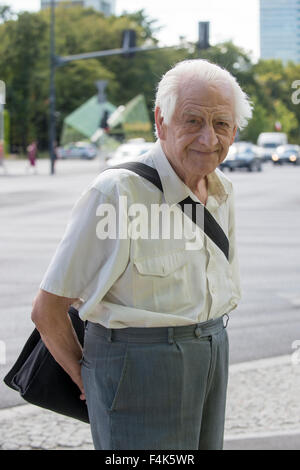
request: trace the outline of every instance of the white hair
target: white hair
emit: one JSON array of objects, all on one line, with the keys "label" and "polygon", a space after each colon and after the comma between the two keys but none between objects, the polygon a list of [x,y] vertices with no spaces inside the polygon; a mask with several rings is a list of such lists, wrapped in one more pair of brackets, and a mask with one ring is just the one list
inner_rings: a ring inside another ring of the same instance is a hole
[{"label": "white hair", "polygon": [[252,117],[252,105],[246,93],[242,90],[235,77],[226,70],[217,65],[202,59],[194,59],[192,60],[185,60],[178,63],[163,76],[158,85],[155,102],[155,108],[160,107],[161,115],[164,119],[165,124],[170,124],[176,105],[178,94],[179,86],[183,79],[186,83],[189,79],[197,78],[206,82],[214,83],[218,85],[226,83],[230,84],[234,98],[234,112],[235,124],[239,129],[243,129],[247,124],[248,120]]}]

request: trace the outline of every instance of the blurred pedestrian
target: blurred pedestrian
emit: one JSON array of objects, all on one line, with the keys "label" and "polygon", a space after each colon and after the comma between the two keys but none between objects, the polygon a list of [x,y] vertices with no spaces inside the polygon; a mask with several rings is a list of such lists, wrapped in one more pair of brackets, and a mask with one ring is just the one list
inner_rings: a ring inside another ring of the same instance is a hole
[{"label": "blurred pedestrian", "polygon": [[35,174],[37,174],[37,163],[36,165],[37,159],[37,153],[38,151],[37,142],[35,139],[27,148],[27,154],[28,160],[27,171],[33,170],[31,171]]},{"label": "blurred pedestrian", "polygon": [[58,143],[56,140],[54,143],[54,148],[53,146],[54,151],[53,168],[55,172],[56,167],[56,163],[58,158],[59,150]]}]

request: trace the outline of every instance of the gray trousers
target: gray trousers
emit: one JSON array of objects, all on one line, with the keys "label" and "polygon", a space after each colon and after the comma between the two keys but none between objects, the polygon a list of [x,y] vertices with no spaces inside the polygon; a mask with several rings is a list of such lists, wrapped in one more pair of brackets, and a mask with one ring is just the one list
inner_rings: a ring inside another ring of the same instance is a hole
[{"label": "gray trousers", "polygon": [[89,322],[86,329],[82,366],[82,374],[95,450],[220,450],[223,446],[223,440],[228,369],[228,335],[223,323],[223,317],[219,319],[184,327],[106,329],[100,325]]}]

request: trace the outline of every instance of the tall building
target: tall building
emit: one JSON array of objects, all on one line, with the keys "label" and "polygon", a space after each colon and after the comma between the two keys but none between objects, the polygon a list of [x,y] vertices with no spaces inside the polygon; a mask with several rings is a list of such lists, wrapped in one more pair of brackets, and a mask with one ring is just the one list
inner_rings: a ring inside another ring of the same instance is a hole
[{"label": "tall building", "polygon": [[262,59],[282,59],[285,63],[290,60],[299,63],[300,61],[300,0],[260,0],[260,55]]},{"label": "tall building", "polygon": [[[67,3],[71,4],[75,6],[82,6],[88,8],[93,8],[97,11],[102,12],[107,16],[111,15],[115,13],[115,6],[116,0],[55,0],[55,4],[56,6],[60,4]],[[49,8],[51,4],[51,0],[41,0],[41,9]]]}]

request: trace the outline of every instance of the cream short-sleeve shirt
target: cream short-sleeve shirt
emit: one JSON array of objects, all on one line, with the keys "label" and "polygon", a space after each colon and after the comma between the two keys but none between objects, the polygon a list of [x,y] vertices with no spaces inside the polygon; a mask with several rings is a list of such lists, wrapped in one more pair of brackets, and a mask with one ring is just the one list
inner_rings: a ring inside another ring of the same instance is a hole
[{"label": "cream short-sleeve shirt", "polygon": [[[240,299],[240,282],[235,237],[234,202],[232,184],[219,169],[208,175],[208,198],[206,207],[221,226],[229,239],[229,261],[222,252],[197,226],[192,227],[197,238],[193,246],[188,235],[178,238],[172,233],[167,237],[157,236],[145,236],[144,228],[150,226],[148,218],[152,208],[164,204],[173,209],[175,220],[183,223],[185,216],[177,204],[188,196],[199,202],[196,197],[175,173],[163,152],[158,141],[150,151],[138,160],[158,170],[163,188],[163,193],[150,182],[128,170],[120,169],[109,169],[99,174],[76,202],[64,235],[40,284],[41,289],[60,296],[81,299],[76,303],[81,319],[101,324],[108,328],[172,326],[195,324],[227,314],[236,307]],[[115,225],[108,230],[104,223],[104,214],[115,217]],[[110,232],[107,238],[102,237],[104,231]]]}]

